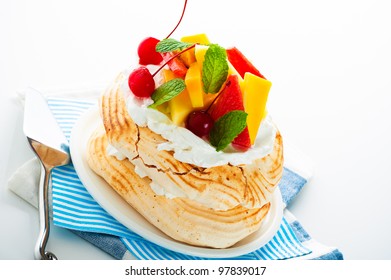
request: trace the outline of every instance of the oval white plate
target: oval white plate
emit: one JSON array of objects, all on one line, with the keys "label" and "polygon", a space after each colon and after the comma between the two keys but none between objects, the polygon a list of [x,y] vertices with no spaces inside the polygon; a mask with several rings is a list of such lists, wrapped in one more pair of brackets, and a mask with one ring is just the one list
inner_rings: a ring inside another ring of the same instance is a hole
[{"label": "oval white plate", "polygon": [[110,214],[126,227],[148,240],[163,247],[177,252],[200,257],[215,258],[225,258],[234,257],[249,253],[258,249],[267,243],[272,238],[279,228],[283,214],[283,204],[279,188],[276,188],[271,201],[271,208],[260,229],[239,242],[230,248],[222,249],[216,249],[200,247],[185,244],[177,241],[171,238],[152,225],[127,203],[99,176],[90,169],[86,160],[87,147],[88,139],[93,132],[101,123],[100,116],[96,107],[86,112],[79,120],[73,129],[70,141],[70,148],[71,156],[74,166],[79,177],[83,184],[96,201]]}]

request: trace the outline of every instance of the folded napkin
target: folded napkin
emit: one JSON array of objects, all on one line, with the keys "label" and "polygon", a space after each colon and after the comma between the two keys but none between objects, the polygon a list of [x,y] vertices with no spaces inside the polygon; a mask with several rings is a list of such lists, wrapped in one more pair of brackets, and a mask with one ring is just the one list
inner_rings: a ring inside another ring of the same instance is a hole
[{"label": "folded napkin", "polygon": [[[88,192],[79,179],[72,163],[65,166],[55,168],[52,173],[52,196],[53,222],[55,226],[66,228],[105,251],[117,259],[127,259],[160,260],[174,259],[178,260],[200,259],[204,258],[187,255],[169,250],[148,241],[133,232],[121,224],[104,210],[93,198]],[[293,259],[343,259],[342,255],[338,249],[323,245],[311,238],[294,216],[285,208],[282,222],[279,229],[270,242],[251,253],[230,259],[262,260]],[[97,99],[64,98],[53,96],[48,98],[48,104],[68,140],[73,127],[81,116],[89,109],[97,105]],[[300,156],[292,149],[289,158],[284,169],[283,176],[279,185],[285,206],[289,204],[310,178],[311,174],[300,161]],[[32,159],[17,170],[9,180],[8,187],[14,192],[37,208],[37,181],[39,177],[39,163],[37,159]],[[20,180],[24,180],[22,185]]]}]

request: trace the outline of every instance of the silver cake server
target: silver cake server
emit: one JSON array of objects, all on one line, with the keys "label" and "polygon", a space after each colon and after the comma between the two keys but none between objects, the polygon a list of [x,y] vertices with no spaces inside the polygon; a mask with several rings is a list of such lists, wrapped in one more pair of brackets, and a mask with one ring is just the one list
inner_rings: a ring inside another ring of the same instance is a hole
[{"label": "silver cake server", "polygon": [[50,231],[49,208],[49,186],[51,171],[55,167],[67,164],[70,160],[68,143],[49,108],[45,98],[36,90],[30,88],[26,91],[25,102],[23,130],[33,151],[41,162],[41,174],[39,188],[39,213],[40,229],[39,234],[35,248],[34,255],[36,259],[49,260],[54,260],[58,258],[52,253],[45,250],[48,240]]}]

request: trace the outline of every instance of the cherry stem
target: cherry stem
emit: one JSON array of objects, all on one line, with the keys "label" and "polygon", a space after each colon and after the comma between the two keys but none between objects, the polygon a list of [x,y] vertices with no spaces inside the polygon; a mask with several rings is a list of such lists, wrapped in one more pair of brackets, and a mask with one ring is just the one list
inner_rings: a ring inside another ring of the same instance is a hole
[{"label": "cherry stem", "polygon": [[166,38],[166,39],[170,37],[174,32],[177,28],[181,22],[183,18],[186,8],[187,2],[187,0],[185,0],[185,1],[181,17],[180,18],[180,19],[175,27],[171,32]]},{"label": "cherry stem", "polygon": [[170,62],[175,58],[181,54],[189,50],[194,48],[197,45],[195,44],[183,50],[178,53],[177,53],[169,59],[153,73],[152,76],[153,77],[161,70]]}]

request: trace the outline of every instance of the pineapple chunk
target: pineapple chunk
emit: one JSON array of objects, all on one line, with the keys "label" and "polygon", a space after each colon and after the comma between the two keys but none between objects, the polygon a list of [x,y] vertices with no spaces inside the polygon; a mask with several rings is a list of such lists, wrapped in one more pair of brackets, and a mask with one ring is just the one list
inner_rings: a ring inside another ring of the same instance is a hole
[{"label": "pineapple chunk", "polygon": [[[167,111],[171,114],[171,119],[175,124],[179,126],[183,126],[187,117],[189,113],[193,111],[193,108],[189,96],[188,92],[186,89],[166,103],[165,103],[160,106],[167,104]],[[170,70],[163,69],[163,77],[165,82],[177,78],[175,74]]]},{"label": "pineapple chunk", "polygon": [[205,95],[202,88],[201,70],[200,66],[198,62],[193,62],[195,63],[191,64],[189,68],[185,77],[185,82],[189,95],[192,105],[195,108],[201,108],[204,106],[204,102],[203,97]]},{"label": "pineapple chunk", "polygon": [[245,111],[248,115],[247,120],[247,124],[250,136],[251,144],[254,144],[262,118],[264,117],[265,113],[268,96],[272,84],[270,81],[266,80],[248,72],[246,72],[244,77],[243,88],[243,99],[244,103]]}]

